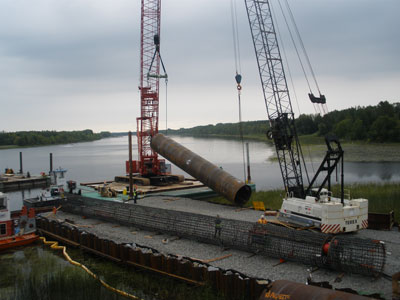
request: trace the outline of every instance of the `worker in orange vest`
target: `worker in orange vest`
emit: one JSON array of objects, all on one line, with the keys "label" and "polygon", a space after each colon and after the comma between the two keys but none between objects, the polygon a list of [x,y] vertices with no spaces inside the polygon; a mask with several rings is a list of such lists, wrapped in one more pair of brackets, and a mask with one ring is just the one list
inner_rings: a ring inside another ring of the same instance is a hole
[{"label": "worker in orange vest", "polygon": [[264,216],[265,215],[261,215],[260,219],[256,222],[259,224],[267,224],[268,223]]}]

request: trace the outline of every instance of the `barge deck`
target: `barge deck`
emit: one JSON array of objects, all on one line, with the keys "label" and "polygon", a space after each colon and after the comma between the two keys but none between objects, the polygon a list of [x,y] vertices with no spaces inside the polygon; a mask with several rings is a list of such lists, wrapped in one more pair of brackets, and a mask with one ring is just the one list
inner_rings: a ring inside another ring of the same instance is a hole
[{"label": "barge deck", "polygon": [[[75,212],[89,218],[84,220],[80,215],[63,213],[57,215],[57,219],[64,219],[73,220],[75,224],[94,234],[107,239],[122,243],[140,243],[156,249],[163,253],[169,253],[181,256],[194,257],[198,259],[205,260],[232,254],[225,259],[212,262],[213,266],[222,268],[226,270],[233,269],[256,278],[265,278],[273,280],[289,280],[304,283],[312,276],[313,280],[318,282],[327,281],[337,288],[352,288],[367,293],[379,292],[389,299],[391,294],[391,282],[382,277],[375,279],[371,282],[371,277],[354,274],[346,273],[342,279],[343,272],[326,269],[321,269],[289,261],[283,264],[279,264],[279,259],[269,257],[252,252],[231,249],[227,250],[225,246],[218,243],[209,243],[193,240],[184,235],[179,237],[171,233],[151,228],[157,228],[156,224],[160,224],[165,216],[156,213],[160,208],[167,209],[166,214],[170,216],[177,212],[193,212],[214,218],[217,213],[223,218],[254,222],[258,219],[260,212],[249,210],[240,210],[235,207],[213,204],[182,198],[174,198],[163,196],[155,196],[137,200],[138,204],[119,203],[86,199],[79,203],[74,200]],[[357,233],[357,237],[374,239],[378,237],[385,242],[387,251],[385,273],[392,274],[400,269],[400,263],[397,258],[400,257],[400,237],[397,231],[382,232],[371,230],[364,230]],[[139,209],[141,207],[153,210],[153,217],[146,219],[147,229],[128,222],[119,222],[113,218],[113,212],[128,212],[132,209]],[[107,212],[102,209],[103,204],[110,208]],[[213,228],[213,224],[208,225]]]},{"label": "barge deck", "polygon": [[5,175],[0,175],[0,191],[4,192],[15,191],[25,189],[40,188],[45,187],[50,185],[50,177],[46,176],[33,176],[27,177],[23,175],[7,175],[3,174]]}]

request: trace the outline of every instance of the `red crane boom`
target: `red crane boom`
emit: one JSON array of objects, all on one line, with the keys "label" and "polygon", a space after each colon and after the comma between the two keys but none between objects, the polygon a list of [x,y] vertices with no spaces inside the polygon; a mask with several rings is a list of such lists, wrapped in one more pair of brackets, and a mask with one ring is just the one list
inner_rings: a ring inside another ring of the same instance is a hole
[{"label": "red crane boom", "polygon": [[160,54],[159,49],[161,0],[141,0],[141,50],[140,55],[141,59],[140,64],[140,87],[141,115],[137,119],[138,156],[139,160],[134,164],[133,172],[138,172],[143,176],[147,176],[162,175],[163,173],[157,153],[152,150],[150,144],[152,136],[158,133],[159,111],[159,82],[160,78],[166,78],[166,75],[160,76]]}]

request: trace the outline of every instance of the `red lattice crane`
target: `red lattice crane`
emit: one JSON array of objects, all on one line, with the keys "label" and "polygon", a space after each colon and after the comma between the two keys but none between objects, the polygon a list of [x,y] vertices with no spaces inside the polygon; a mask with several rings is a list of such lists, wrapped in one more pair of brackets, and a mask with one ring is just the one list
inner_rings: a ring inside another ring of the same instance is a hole
[{"label": "red lattice crane", "polygon": [[[140,89],[141,115],[137,119],[138,161],[133,161],[132,171],[146,177],[156,176],[165,174],[165,160],[160,160],[156,152],[152,150],[150,144],[152,136],[158,133],[159,113],[159,84],[160,78],[165,78],[167,81],[167,77],[160,53],[160,24],[161,0],[141,0],[141,35],[140,66]],[[160,76],[160,61],[164,74]],[[127,173],[129,170],[129,164],[127,161]]]}]

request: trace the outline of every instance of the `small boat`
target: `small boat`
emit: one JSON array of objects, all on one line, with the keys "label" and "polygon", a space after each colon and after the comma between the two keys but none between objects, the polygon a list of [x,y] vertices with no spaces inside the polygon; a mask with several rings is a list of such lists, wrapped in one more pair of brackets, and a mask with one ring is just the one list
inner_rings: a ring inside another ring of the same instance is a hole
[{"label": "small boat", "polygon": [[11,248],[27,245],[37,240],[39,236],[35,234],[36,230],[35,212],[33,208],[28,210],[24,205],[19,215],[14,213],[12,218],[8,205],[7,195],[1,192],[0,193],[0,251]]},{"label": "small boat", "polygon": [[40,237],[34,233],[30,233],[32,234],[27,234],[13,237],[2,240],[0,240],[0,251],[7,249],[16,247],[20,246],[24,246],[34,242],[35,241]]},{"label": "small boat", "polygon": [[23,201],[24,205],[28,208],[35,208],[37,212],[40,212],[52,210],[53,207],[57,207],[63,203],[66,199],[64,195],[64,189],[66,182],[65,178],[65,174],[67,170],[60,168],[50,172],[51,184],[49,188],[43,190],[42,193],[35,198],[25,199]]},{"label": "small boat", "polygon": [[61,187],[57,186],[50,186],[47,190],[43,190],[41,194],[35,198],[25,199],[23,201],[24,205],[28,208],[36,208],[34,209],[41,208],[49,208],[50,211],[53,207],[57,207],[63,202],[61,201],[65,200],[64,191]]}]

